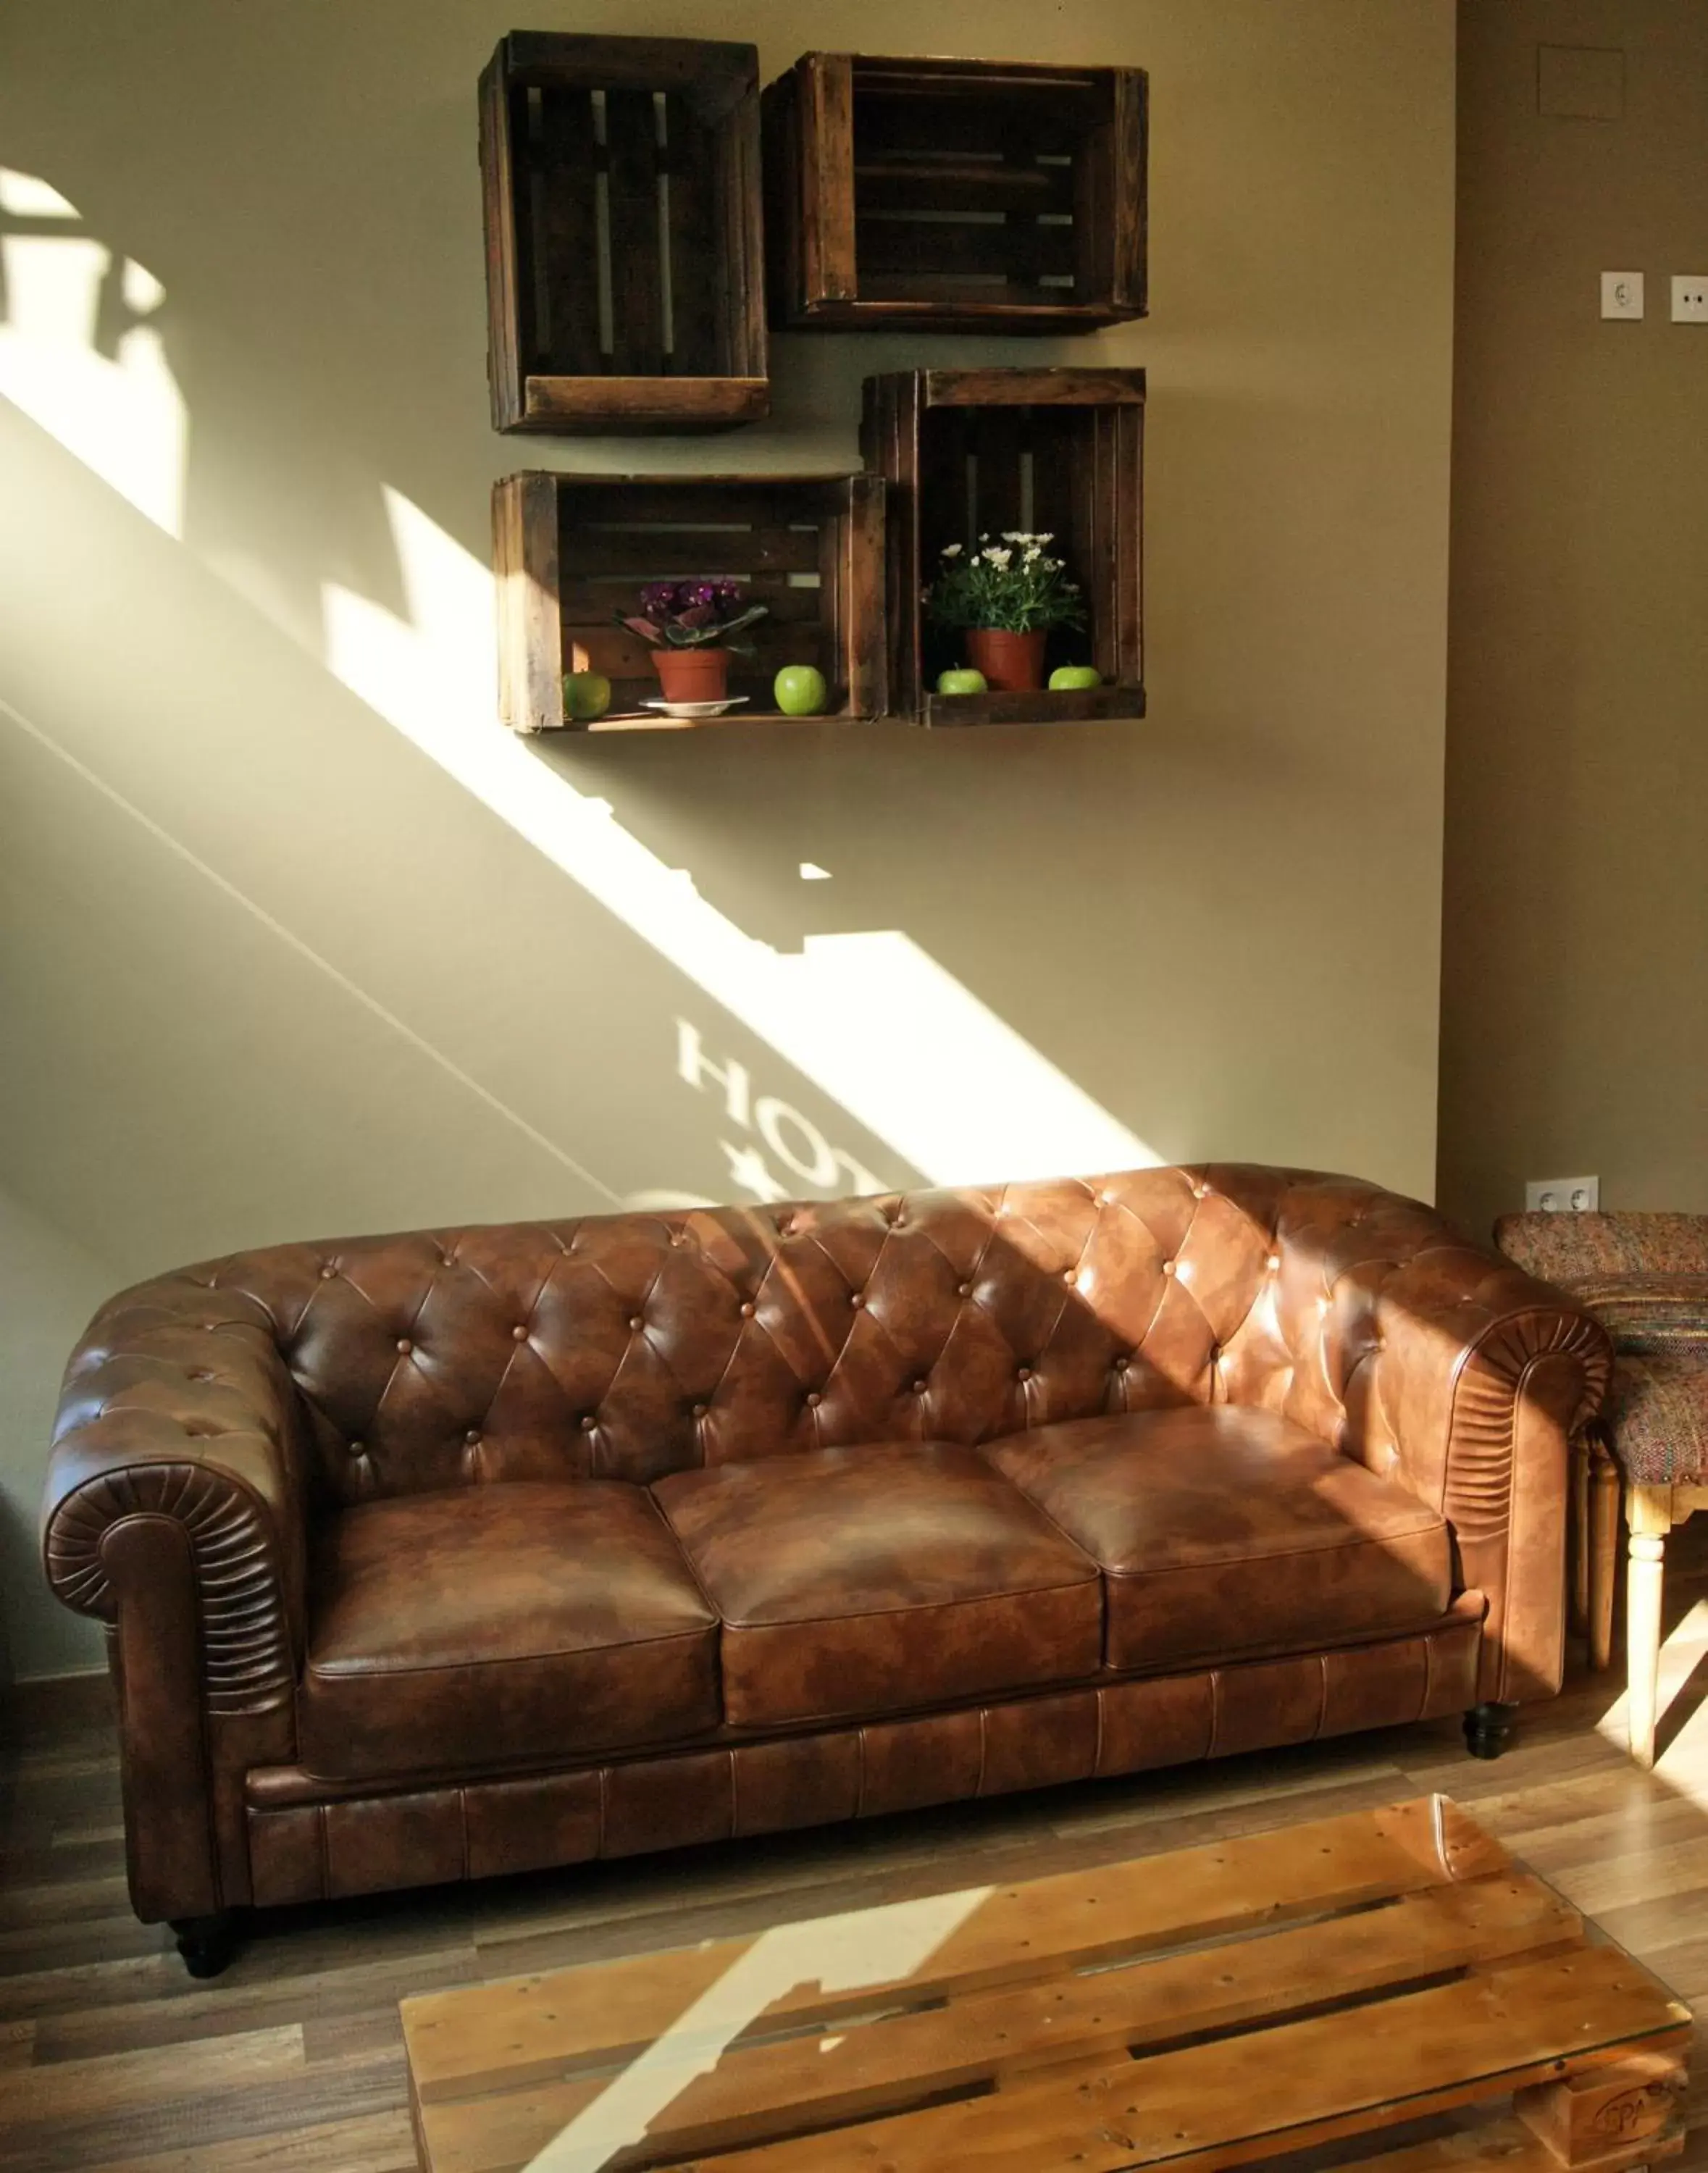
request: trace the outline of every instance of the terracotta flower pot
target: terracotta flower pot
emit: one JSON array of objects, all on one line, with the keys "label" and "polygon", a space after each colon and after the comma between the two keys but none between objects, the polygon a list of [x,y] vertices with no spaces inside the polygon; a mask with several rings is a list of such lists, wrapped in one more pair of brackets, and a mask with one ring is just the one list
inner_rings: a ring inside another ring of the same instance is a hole
[{"label": "terracotta flower pot", "polygon": [[659,646],[653,650],[653,660],[665,700],[682,704],[716,702],[727,698],[730,652],[714,645],[679,648]]},{"label": "terracotta flower pot", "polygon": [[993,691],[1019,691],[1040,689],[1043,684],[1047,631],[1022,632],[975,628],[965,632],[965,651],[967,665],[982,672]]}]

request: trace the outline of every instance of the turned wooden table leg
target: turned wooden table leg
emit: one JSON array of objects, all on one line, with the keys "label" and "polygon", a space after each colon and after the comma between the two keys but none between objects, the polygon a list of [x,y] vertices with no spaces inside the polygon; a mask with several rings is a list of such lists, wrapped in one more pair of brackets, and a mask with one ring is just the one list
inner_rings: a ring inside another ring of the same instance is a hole
[{"label": "turned wooden table leg", "polygon": [[1652,1767],[1655,1759],[1665,1539],[1673,1526],[1670,1487],[1634,1484],[1628,1490],[1627,1512],[1630,1530],[1627,1594],[1628,1705],[1630,1745],[1632,1756],[1642,1767]]},{"label": "turned wooden table leg", "polygon": [[1571,1599],[1571,1627],[1587,1633],[1590,1626],[1592,1588],[1592,1557],[1590,1533],[1592,1448],[1587,1437],[1581,1435],[1572,1443],[1572,1513],[1573,1540]]},{"label": "turned wooden table leg", "polygon": [[1590,1475],[1589,1593],[1589,1647],[1592,1669],[1605,1672],[1611,1664],[1614,1611],[1617,1576],[1620,1483],[1619,1466],[1603,1450],[1593,1452]]}]

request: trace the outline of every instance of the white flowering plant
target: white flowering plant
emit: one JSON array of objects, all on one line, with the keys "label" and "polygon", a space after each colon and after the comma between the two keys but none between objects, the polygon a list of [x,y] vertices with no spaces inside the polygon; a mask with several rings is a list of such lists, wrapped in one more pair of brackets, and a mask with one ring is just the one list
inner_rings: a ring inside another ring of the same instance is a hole
[{"label": "white flowering plant", "polygon": [[1068,578],[1065,561],[1050,553],[1053,533],[1009,531],[993,542],[987,531],[971,549],[957,542],[944,546],[936,577],[924,593],[929,616],[945,627],[1027,633],[1063,627],[1083,627],[1086,614],[1080,585]]}]

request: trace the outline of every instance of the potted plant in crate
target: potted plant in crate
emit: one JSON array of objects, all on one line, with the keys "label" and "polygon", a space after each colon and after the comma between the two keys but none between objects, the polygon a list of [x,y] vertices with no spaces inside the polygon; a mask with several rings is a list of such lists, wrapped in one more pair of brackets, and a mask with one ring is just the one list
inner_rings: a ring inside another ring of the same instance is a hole
[{"label": "potted plant in crate", "polygon": [[730,652],[748,653],[748,646],[731,638],[766,615],[766,606],[753,603],[740,582],[728,576],[650,582],[640,592],[640,615],[617,614],[619,623],[649,644],[664,698],[676,704],[707,704],[723,701],[727,696]]},{"label": "potted plant in crate", "polygon": [[1029,690],[1043,687],[1045,647],[1052,628],[1084,626],[1086,612],[1080,585],[1067,578],[1066,563],[1049,553],[1053,533],[1004,531],[997,542],[981,533],[976,548],[953,542],[943,547],[936,577],[925,593],[926,610],[937,624],[962,631],[966,661],[995,690]]}]

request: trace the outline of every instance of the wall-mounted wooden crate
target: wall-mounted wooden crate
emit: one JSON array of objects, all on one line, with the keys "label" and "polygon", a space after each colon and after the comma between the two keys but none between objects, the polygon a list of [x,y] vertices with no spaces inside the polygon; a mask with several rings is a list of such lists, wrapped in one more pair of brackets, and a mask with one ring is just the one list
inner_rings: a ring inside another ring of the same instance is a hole
[{"label": "wall-mounted wooden crate", "polygon": [[1147,75],[1139,69],[1062,67],[811,53],[765,91],[764,118],[771,306],[776,325],[848,329],[1053,333],[1086,332],[1145,313]]},{"label": "wall-mounted wooden crate", "polygon": [[[866,466],[886,481],[886,553],[892,711],[933,725],[1143,716],[1144,709],[1141,563],[1144,372],[1140,369],[991,369],[897,372],[865,380],[862,444]],[[920,601],[946,543],[973,547],[981,531],[1048,531],[1086,595],[1086,629],[1052,634],[1048,663],[1094,662],[1107,683],[1089,690],[944,696],[934,691],[939,671],[962,661],[957,635],[931,626]]]},{"label": "wall-mounted wooden crate", "polygon": [[481,155],[487,240],[490,380],[496,429],[563,433],[709,429],[753,421],[768,412],[757,49],[747,44],[518,32],[502,39],[481,80]]},{"label": "wall-mounted wooden crate", "polygon": [[884,483],[875,476],[670,477],[525,472],[499,481],[493,488],[494,558],[498,585],[501,718],[525,732],[574,725],[564,713],[561,678],[568,671],[592,668],[612,680],[612,715],[632,711],[660,693],[648,644],[615,623],[617,612],[638,610],[638,590],[649,581],[719,574],[741,578],[770,614],[741,635],[755,654],[735,659],[730,691],[749,700],[729,719],[734,724],[776,718],[771,682],[784,663],[815,663],[830,684],[828,715],[864,719],[885,714],[887,687],[884,568]]}]

